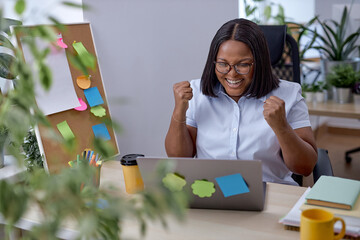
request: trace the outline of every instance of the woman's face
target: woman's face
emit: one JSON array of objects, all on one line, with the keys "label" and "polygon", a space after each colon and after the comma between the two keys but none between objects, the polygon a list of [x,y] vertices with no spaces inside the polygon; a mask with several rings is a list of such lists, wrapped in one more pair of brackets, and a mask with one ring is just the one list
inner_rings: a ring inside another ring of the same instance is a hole
[{"label": "woman's face", "polygon": [[[252,81],[254,69],[254,59],[250,49],[245,43],[239,41],[233,40],[227,40],[220,45],[216,60],[216,67],[215,71],[218,79],[224,88],[226,92],[231,98],[237,102],[243,94]],[[226,74],[226,68],[227,64],[231,65],[230,71]],[[238,73],[235,69],[235,64],[238,71]],[[241,73],[247,73],[245,74],[239,74]]]}]

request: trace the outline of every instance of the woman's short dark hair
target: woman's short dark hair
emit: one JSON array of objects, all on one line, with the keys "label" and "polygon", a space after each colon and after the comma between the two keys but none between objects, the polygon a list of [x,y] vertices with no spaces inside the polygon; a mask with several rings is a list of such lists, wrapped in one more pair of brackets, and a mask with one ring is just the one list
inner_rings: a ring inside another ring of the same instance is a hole
[{"label": "woman's short dark hair", "polygon": [[226,23],[218,30],[211,43],[207,61],[201,78],[201,89],[202,93],[208,96],[216,97],[214,90],[215,86],[219,83],[218,79],[215,73],[215,68],[214,61],[215,61],[221,44],[228,40],[233,40],[240,41],[246,44],[250,49],[254,58],[254,71],[253,80],[245,91],[243,95],[258,98],[264,96],[279,86],[279,79],[272,73],[270,55],[266,39],[262,31],[258,25],[246,19],[234,19]]}]

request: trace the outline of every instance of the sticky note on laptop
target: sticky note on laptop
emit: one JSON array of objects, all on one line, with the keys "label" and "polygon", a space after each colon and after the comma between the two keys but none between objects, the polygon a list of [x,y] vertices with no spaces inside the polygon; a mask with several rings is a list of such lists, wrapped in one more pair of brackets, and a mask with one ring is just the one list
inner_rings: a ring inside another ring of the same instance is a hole
[{"label": "sticky note on laptop", "polygon": [[171,191],[175,192],[178,191],[182,191],[184,186],[186,185],[186,180],[181,176],[177,173],[168,173],[162,180],[163,183],[165,187],[166,187]]},{"label": "sticky note on laptop", "polygon": [[228,197],[241,194],[246,193],[250,191],[241,174],[237,173],[238,174],[234,174],[215,178],[215,179],[219,186],[224,196],[224,197]]},{"label": "sticky note on laptop", "polygon": [[201,198],[210,197],[215,193],[215,186],[213,182],[208,181],[205,179],[203,180],[195,180],[193,184],[191,186],[193,194],[196,195]]}]

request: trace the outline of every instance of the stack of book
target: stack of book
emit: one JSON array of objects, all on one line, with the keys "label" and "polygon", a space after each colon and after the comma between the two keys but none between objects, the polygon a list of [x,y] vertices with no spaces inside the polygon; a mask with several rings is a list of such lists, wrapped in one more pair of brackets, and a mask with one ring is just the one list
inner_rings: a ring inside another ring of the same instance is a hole
[{"label": "stack of book", "polygon": [[[360,239],[360,181],[352,180],[343,178],[328,176],[321,176],[318,181],[314,184],[313,188],[308,188],[286,216],[280,219],[280,223],[284,224],[286,229],[295,230],[299,230],[301,211],[311,208],[320,208],[331,212],[335,215],[344,219],[346,226],[346,237],[352,239]],[[335,232],[339,232],[341,229],[341,223],[337,222],[334,227]]]}]

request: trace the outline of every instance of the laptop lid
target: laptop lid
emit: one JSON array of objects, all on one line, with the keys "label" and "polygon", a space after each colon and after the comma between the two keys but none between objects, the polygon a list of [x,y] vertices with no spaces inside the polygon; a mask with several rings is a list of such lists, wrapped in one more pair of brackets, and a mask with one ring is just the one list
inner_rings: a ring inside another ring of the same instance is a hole
[{"label": "laptop lid", "polygon": [[[251,210],[258,211],[263,210],[264,206],[266,184],[262,182],[262,165],[260,160],[241,160],[209,159],[187,158],[168,158],[146,157],[139,157],[137,161],[144,183],[145,187],[153,184],[151,180],[159,161],[165,161],[169,160],[174,161],[175,165],[174,174],[183,176],[186,182],[184,189],[190,193],[190,208],[218,209],[237,210]],[[202,190],[208,191],[205,197]]]}]

